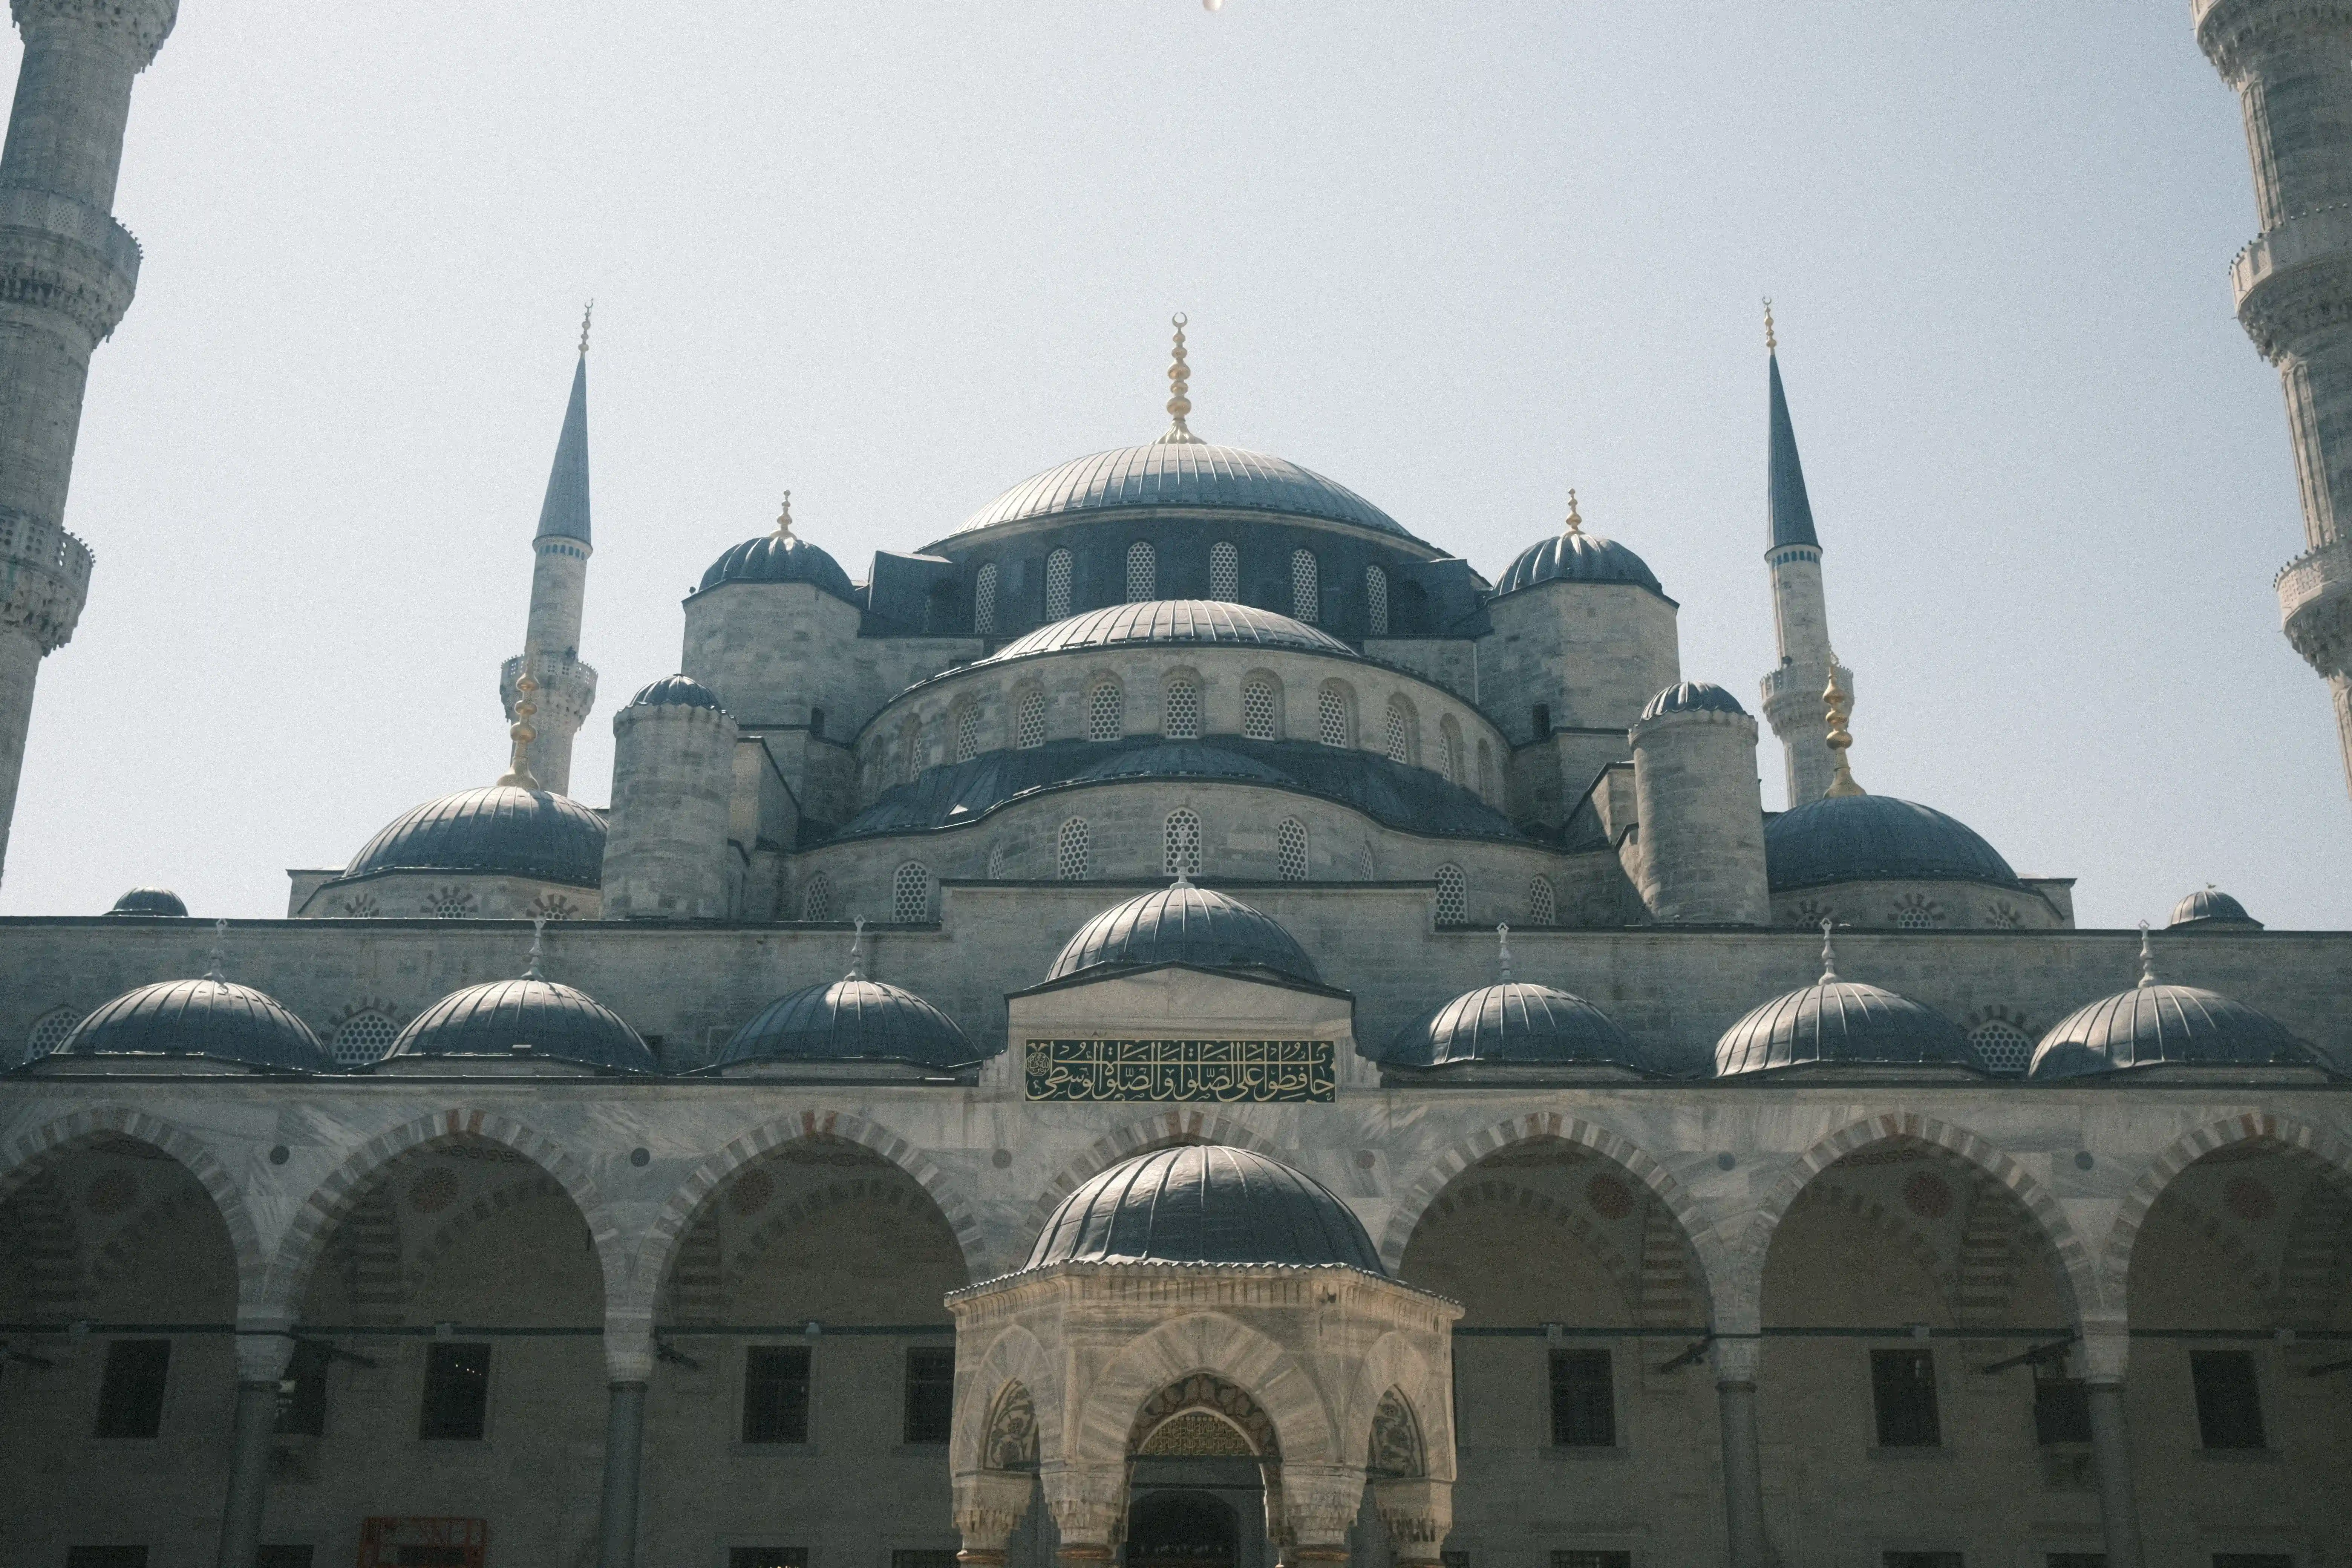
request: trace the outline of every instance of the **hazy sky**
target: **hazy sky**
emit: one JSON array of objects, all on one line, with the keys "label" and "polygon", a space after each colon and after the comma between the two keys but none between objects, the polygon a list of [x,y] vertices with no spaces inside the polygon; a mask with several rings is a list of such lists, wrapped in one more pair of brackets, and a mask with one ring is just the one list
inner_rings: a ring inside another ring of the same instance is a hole
[{"label": "hazy sky", "polygon": [[[1572,484],[1590,528],[1631,544],[1680,602],[1684,670],[1753,696],[1775,654],[1762,559],[1765,400],[1758,296],[1770,293],[1822,539],[1835,646],[1858,674],[1853,764],[1863,784],[1956,814],[2030,874],[2075,875],[2084,925],[2127,925],[2211,879],[2275,927],[2342,927],[2352,915],[2352,820],[2324,688],[2281,639],[2271,575],[2303,546],[2278,386],[2232,321],[2225,266],[2254,226],[2237,103],[2195,49],[2184,4],[1605,5],[1283,0],[840,4],[185,0],[178,32],[137,88],[117,212],[147,249],[138,302],[95,363],[68,523],[99,557],[80,631],[44,668],[0,913],[96,912],[135,882],[174,886],[199,915],[282,913],[286,868],[336,865],[404,807],[494,777],[506,754],[495,670],[520,645],[534,527],[586,296],[598,300],[591,393],[596,541],[583,651],[604,676],[573,773],[582,799],[607,799],[613,710],[678,660],[681,592],[730,543],[765,531],[787,485],[803,531],[862,579],[874,549],[916,549],[1036,469],[1160,431],[1167,315],[1190,311],[1196,429],[1332,475],[1489,575],[1557,524]],[[1779,750],[1767,739],[1766,804],[1780,805]]]}]

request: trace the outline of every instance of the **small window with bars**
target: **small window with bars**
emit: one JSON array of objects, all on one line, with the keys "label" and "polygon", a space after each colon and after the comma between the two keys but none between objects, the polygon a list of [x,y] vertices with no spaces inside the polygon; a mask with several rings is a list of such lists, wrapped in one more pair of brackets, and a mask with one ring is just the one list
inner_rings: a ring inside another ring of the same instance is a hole
[{"label": "small window with bars", "polygon": [[1940,1447],[1939,1413],[1934,1358],[1931,1350],[1872,1350],[1870,1366],[1877,1444],[1881,1447]]},{"label": "small window with bars", "polygon": [[1277,826],[1277,873],[1280,879],[1297,881],[1307,880],[1309,873],[1309,836],[1306,825],[1297,817],[1285,817]]},{"label": "small window with bars", "polygon": [[1390,762],[1408,764],[1412,760],[1412,717],[1409,708],[1402,697],[1391,697],[1387,706],[1383,731],[1383,750]]},{"label": "small window with bars", "polygon": [[2192,1382],[2199,1423],[2200,1446],[2208,1449],[2258,1450],[2267,1447],[2254,1362],[2251,1352],[2240,1351],[2194,1351],[2190,1356]]},{"label": "small window with bars", "polygon": [[1253,678],[1244,682],[1242,701],[1242,733],[1246,740],[1271,741],[1276,738],[1276,689],[1272,681],[1262,678]]},{"label": "small window with bars", "polygon": [[1554,1447],[1607,1447],[1615,1446],[1613,1371],[1611,1352],[1604,1349],[1552,1350],[1549,1356],[1550,1429]]},{"label": "small window with bars", "polygon": [[728,1558],[728,1568],[809,1568],[810,1554],[808,1548],[801,1546],[730,1547]]},{"label": "small window with bars", "polygon": [[1491,802],[1494,797],[1493,758],[1490,747],[1486,741],[1481,739],[1476,749],[1477,773],[1476,787],[1481,798]]},{"label": "small window with bars", "polygon": [[2030,1064],[2035,1045],[2033,1038],[2014,1024],[2002,1020],[1990,1020],[1972,1030],[1969,1037],[1988,1068],[1994,1072],[2011,1075],[2022,1075]]},{"label": "small window with bars", "polygon": [[833,889],[827,874],[820,872],[811,878],[804,889],[802,919],[810,921],[827,921],[833,918]]},{"label": "small window with bars", "polygon": [[1218,542],[1213,545],[1210,554],[1210,581],[1209,598],[1223,602],[1237,602],[1239,598],[1238,570],[1238,555],[1236,547],[1231,542]]},{"label": "small window with bars", "polygon": [[1163,734],[1168,740],[1195,741],[1200,735],[1201,691],[1199,685],[1189,678],[1177,678],[1168,684],[1163,696]]},{"label": "small window with bars", "polygon": [[900,866],[893,876],[893,919],[899,923],[919,923],[931,919],[932,878],[929,868],[920,863],[909,862]]},{"label": "small window with bars", "polygon": [[1002,879],[1006,875],[1011,860],[1011,849],[1008,842],[1001,838],[992,845],[987,865],[987,875],[991,879]]},{"label": "small window with bars", "polygon": [[910,722],[901,730],[901,742],[904,782],[913,783],[919,780],[923,770],[925,761],[919,729],[916,723]]},{"label": "small window with bars", "polygon": [[1123,689],[1115,680],[1102,680],[1089,689],[1087,699],[1087,738],[1089,742],[1107,742],[1120,739],[1123,733],[1124,712]]},{"label": "small window with bars", "polygon": [[1435,920],[1441,925],[1464,924],[1468,921],[1465,875],[1459,866],[1449,863],[1439,867],[1434,874],[1435,894]]},{"label": "small window with bars", "polygon": [[969,762],[977,757],[981,750],[981,711],[977,703],[967,703],[958,710],[955,733],[955,758],[958,763]]},{"label": "small window with bars", "polygon": [[1042,690],[1033,689],[1021,693],[1016,711],[1014,742],[1017,749],[1034,749],[1043,745],[1045,739],[1045,698]]},{"label": "small window with bars", "polygon": [[906,1359],[903,1440],[907,1444],[945,1444],[950,1437],[955,1373],[955,1352],[950,1348],[923,1347],[908,1349]]},{"label": "small window with bars", "polygon": [[973,594],[973,619],[975,635],[985,637],[992,634],[995,628],[997,597],[1000,574],[999,564],[992,562],[982,564],[976,574]]},{"label": "small window with bars", "polygon": [[811,1386],[811,1352],[807,1346],[756,1345],[746,1348],[741,1439],[746,1444],[804,1444],[808,1442]]},{"label": "small window with bars", "polygon": [[1528,924],[1535,926],[1549,926],[1557,923],[1557,905],[1554,887],[1548,878],[1538,876],[1531,879],[1528,890]]},{"label": "small window with bars", "polygon": [[1549,1556],[1549,1568],[1633,1568],[1633,1556],[1630,1551],[1617,1550],[1569,1549],[1550,1552]]},{"label": "small window with bars", "polygon": [[484,1437],[491,1346],[486,1342],[468,1343],[436,1343],[428,1345],[418,1436],[425,1440],[475,1441]]},{"label": "small window with bars", "polygon": [[1310,550],[1295,550],[1291,557],[1291,584],[1294,618],[1310,625],[1319,623],[1319,574],[1318,559]]},{"label": "small window with bars", "polygon": [[1156,549],[1150,542],[1136,541],[1129,545],[1126,557],[1126,603],[1139,603],[1157,599]]},{"label": "small window with bars", "polygon": [[1202,837],[1201,819],[1191,809],[1180,807],[1166,817],[1164,868],[1169,875],[1198,876],[1201,870]]},{"label": "small window with bars", "polygon": [[1882,1553],[1882,1568],[1966,1568],[1963,1552],[1950,1551],[1888,1551]]},{"label": "small window with bars", "polygon": [[1065,880],[1083,880],[1087,876],[1090,845],[1090,829],[1087,819],[1074,816],[1061,823],[1056,838],[1056,878]]},{"label": "small window with bars", "polygon": [[1346,749],[1350,743],[1346,699],[1339,690],[1327,687],[1318,693],[1318,741],[1327,746]]},{"label": "small window with bars", "polygon": [[1449,784],[1459,783],[1461,779],[1461,737],[1453,719],[1449,716],[1440,724],[1440,775]]},{"label": "small window with bars", "polygon": [[28,1036],[26,1060],[37,1059],[53,1052],[71,1033],[80,1016],[71,1009],[60,1007],[44,1015],[36,1021]]},{"label": "small window with bars", "polygon": [[93,1436],[112,1439],[152,1439],[159,1435],[173,1343],[169,1339],[114,1340],[107,1345]]},{"label": "small window with bars", "polygon": [[332,1039],[331,1057],[341,1066],[358,1066],[374,1062],[383,1057],[399,1033],[392,1018],[372,1009],[356,1014],[338,1026]]},{"label": "small window with bars", "polygon": [[1385,637],[1390,632],[1390,604],[1388,574],[1382,567],[1373,563],[1366,568],[1367,629],[1370,636]]},{"label": "small window with bars", "polygon": [[1071,551],[1066,548],[1056,548],[1047,554],[1045,572],[1045,619],[1050,623],[1068,617],[1071,612],[1074,560]]}]

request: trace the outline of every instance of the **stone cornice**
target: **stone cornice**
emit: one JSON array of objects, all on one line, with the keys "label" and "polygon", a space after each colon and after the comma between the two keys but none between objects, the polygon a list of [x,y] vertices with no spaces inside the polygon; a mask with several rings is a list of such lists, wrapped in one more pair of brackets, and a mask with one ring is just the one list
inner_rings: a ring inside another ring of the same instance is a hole
[{"label": "stone cornice", "polygon": [[69,29],[89,37],[119,42],[128,48],[139,70],[150,64],[170,35],[176,21],[179,0],[10,0],[10,7],[17,27],[28,35],[40,28]]},{"label": "stone cornice", "polygon": [[2332,47],[2341,50],[2352,30],[2352,0],[2197,0],[2193,19],[2199,44],[2212,65],[2234,86],[2241,86],[2267,58],[2284,53],[2310,53]]},{"label": "stone cornice", "polygon": [[1154,1307],[1313,1309],[1326,1304],[1326,1295],[1343,1296],[1352,1315],[1378,1317],[1398,1327],[1443,1332],[1463,1310],[1458,1303],[1419,1288],[1339,1265],[1297,1267],[1275,1265],[1137,1263],[1070,1263],[1000,1277],[948,1294],[947,1302],[962,1325],[974,1327],[1017,1315],[1053,1300]]}]

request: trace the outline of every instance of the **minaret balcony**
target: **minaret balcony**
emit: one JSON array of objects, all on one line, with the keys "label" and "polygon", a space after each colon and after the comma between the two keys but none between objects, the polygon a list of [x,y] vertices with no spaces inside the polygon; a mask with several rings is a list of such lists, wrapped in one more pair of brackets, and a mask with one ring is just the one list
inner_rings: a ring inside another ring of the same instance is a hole
[{"label": "minaret balcony", "polygon": [[88,545],[56,524],[26,514],[0,511],[0,625],[27,631],[47,653],[69,641],[87,595],[93,558]]},{"label": "minaret balcony", "polygon": [[[1803,714],[1796,720],[1796,727],[1819,726],[1829,670],[1819,665],[1792,663],[1780,666],[1768,672],[1761,680],[1761,700],[1767,717],[1777,732],[1787,727],[1783,716],[1790,713],[1790,704],[1805,704]],[[1840,665],[1835,669],[1842,686],[1852,691],[1853,671]]]},{"label": "minaret balcony", "polygon": [[2347,663],[2352,663],[2352,538],[2337,538],[2290,562],[2277,575],[2274,584],[2279,595],[2284,633],[2291,644],[2321,675],[2332,677],[2350,673]]},{"label": "minaret balcony", "polygon": [[2318,260],[2352,254],[2352,204],[2336,204],[2291,216],[2247,244],[2233,259],[2231,269],[2235,300],[2242,309],[2252,291],[2276,276]]}]

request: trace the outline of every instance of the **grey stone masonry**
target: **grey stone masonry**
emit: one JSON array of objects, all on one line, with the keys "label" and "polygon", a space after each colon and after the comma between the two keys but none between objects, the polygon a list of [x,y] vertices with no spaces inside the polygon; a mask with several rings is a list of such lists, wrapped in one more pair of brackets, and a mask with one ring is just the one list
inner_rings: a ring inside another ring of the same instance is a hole
[{"label": "grey stone masonry", "polygon": [[730,810],[735,790],[738,731],[733,720],[721,710],[674,704],[625,707],[615,717],[615,767],[603,873],[603,918],[721,919],[730,912],[730,885],[740,880],[740,871],[728,851]]},{"label": "grey stone masonry", "polygon": [[[1781,663],[1761,681],[1761,701],[1765,716],[1784,750],[1788,805],[1791,808],[1822,797],[1835,772],[1835,758],[1827,745],[1823,697],[1833,666],[1826,623],[1825,594],[1820,549],[1807,544],[1777,547],[1768,557],[1772,584],[1776,634]],[[1850,694],[1854,690],[1853,671],[1834,664],[1840,685]]]},{"label": "grey stone masonry", "polygon": [[1640,891],[1652,917],[1664,923],[1765,924],[1770,918],[1756,763],[1757,726],[1744,714],[1706,710],[1667,713],[1643,721],[1631,731],[1640,838]]}]

